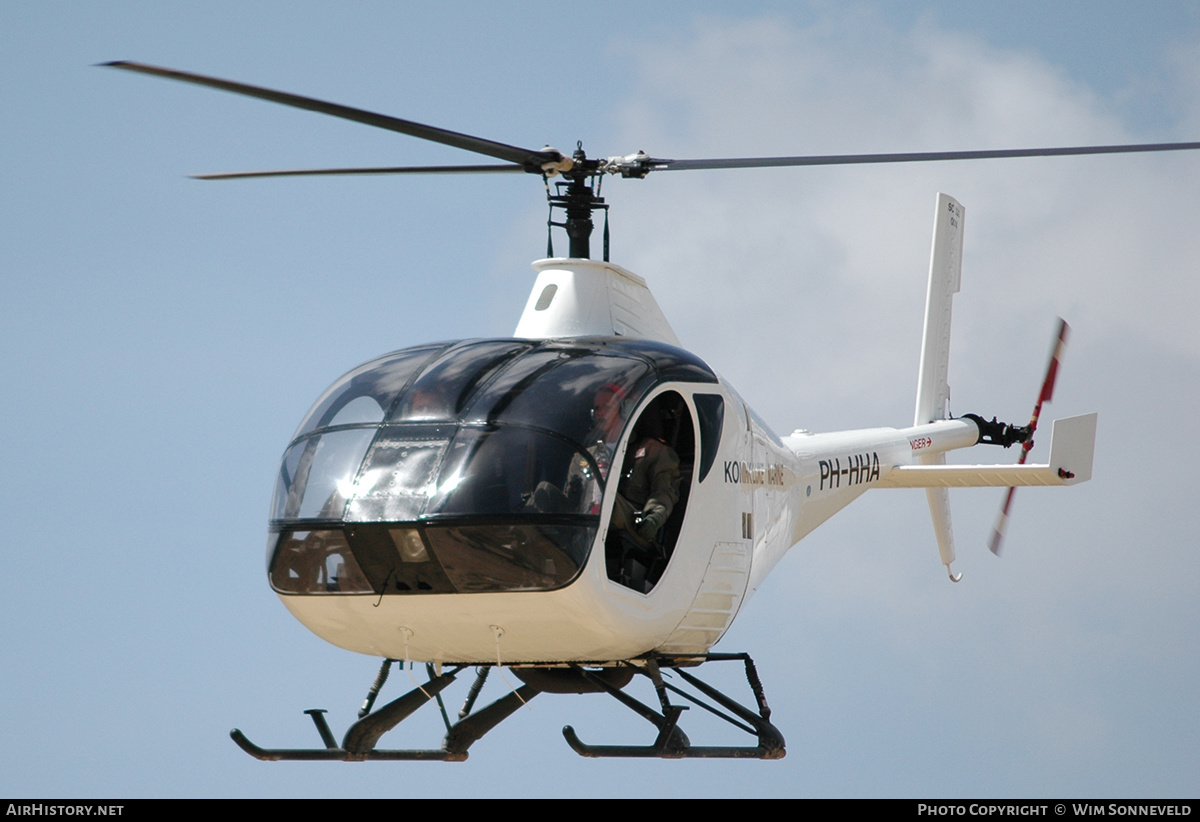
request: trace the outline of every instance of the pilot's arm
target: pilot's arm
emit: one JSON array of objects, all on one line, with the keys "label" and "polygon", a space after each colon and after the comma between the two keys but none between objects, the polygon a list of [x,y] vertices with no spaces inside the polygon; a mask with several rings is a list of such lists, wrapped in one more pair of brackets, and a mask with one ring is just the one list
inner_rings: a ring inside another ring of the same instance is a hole
[{"label": "pilot's arm", "polygon": [[679,497],[680,477],[680,460],[672,448],[657,440],[648,440],[641,446],[647,451],[638,468],[646,472],[645,479],[648,483],[650,494],[642,508],[641,516],[636,521],[636,533],[643,539],[652,540],[668,519]]}]

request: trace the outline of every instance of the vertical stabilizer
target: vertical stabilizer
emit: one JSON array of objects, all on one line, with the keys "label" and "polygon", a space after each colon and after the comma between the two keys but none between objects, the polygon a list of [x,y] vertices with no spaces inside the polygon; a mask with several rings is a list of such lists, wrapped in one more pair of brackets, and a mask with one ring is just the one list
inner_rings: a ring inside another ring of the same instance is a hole
[{"label": "vertical stabilizer", "polygon": [[964,207],[947,194],[938,194],[924,324],[924,329],[914,426],[947,418],[949,396],[948,363],[953,295],[959,291],[961,277]]},{"label": "vertical stabilizer", "polygon": [[[948,418],[949,401],[948,366],[953,295],[960,289],[965,209],[949,195],[939,193],[937,199],[926,306],[914,425],[920,425]],[[958,581],[951,568],[955,553],[949,504],[949,493],[947,488],[927,488],[926,491],[941,559],[953,581]],[[945,452],[918,457],[921,464],[945,464]]]}]

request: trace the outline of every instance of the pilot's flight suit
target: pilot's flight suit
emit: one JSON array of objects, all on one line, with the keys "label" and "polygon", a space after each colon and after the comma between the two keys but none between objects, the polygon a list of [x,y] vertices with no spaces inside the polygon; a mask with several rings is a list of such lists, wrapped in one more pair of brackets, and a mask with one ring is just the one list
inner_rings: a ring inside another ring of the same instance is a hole
[{"label": "pilot's flight suit", "polygon": [[[660,440],[647,437],[626,459],[624,472],[621,477],[612,516],[612,526],[627,532],[641,545],[649,545],[670,515],[679,498],[680,474],[680,460],[673,449]],[[640,509],[641,518],[634,516]]]}]

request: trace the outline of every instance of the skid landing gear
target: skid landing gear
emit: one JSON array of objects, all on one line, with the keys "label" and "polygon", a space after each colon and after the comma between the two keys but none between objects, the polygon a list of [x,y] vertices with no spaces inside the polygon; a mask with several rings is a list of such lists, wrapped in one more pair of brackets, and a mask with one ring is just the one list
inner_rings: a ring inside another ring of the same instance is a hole
[{"label": "skid landing gear", "polygon": [[[465,665],[436,676],[432,665],[427,666],[430,681],[371,713],[371,708],[393,660],[386,659],[360,713],[360,718],[348,729],[339,748],[324,717],[322,708],[304,711],[311,716],[325,745],[325,749],[265,749],[253,744],[238,728],[231,731],[231,738],[248,754],[264,761],[297,760],[377,761],[382,760],[422,760],[465,761],[468,757],[468,748],[540,692],[527,684],[477,711],[473,711],[475,701],[490,668],[481,667],[457,722],[451,724],[439,692],[453,682]],[[441,749],[379,750],[375,747],[381,737],[431,699],[437,699],[447,730]]]},{"label": "skid landing gear", "polygon": [[[596,679],[596,685],[658,728],[656,741],[650,746],[589,745],[582,742],[571,726],[564,726],[563,734],[571,748],[583,756],[594,757],[673,758],[741,758],[780,759],[786,755],[784,736],[769,721],[770,711],[753,662],[748,654],[708,654],[698,657],[677,658],[652,656],[641,661],[640,671],[652,680],[660,702],[661,713],[623,692]],[[757,738],[757,746],[693,746],[678,724],[681,714],[689,706],[671,705],[668,693],[673,693]],[[757,714],[684,670],[684,666],[695,666],[698,659],[705,661],[743,661],[747,678],[757,702]],[[662,674],[664,669],[671,671],[715,705],[664,680]],[[586,678],[593,679],[591,672],[576,668]]]},{"label": "skid landing gear", "polygon": [[[265,749],[253,744],[238,728],[231,731],[232,740],[249,755],[265,761],[294,760],[378,761],[383,760],[420,760],[465,761],[469,747],[539,693],[608,693],[658,728],[657,739],[649,746],[583,744],[571,726],[564,726],[563,734],[572,749],[586,757],[731,758],[779,759],[785,755],[784,738],[769,721],[770,712],[752,661],[747,654],[708,654],[683,658],[652,656],[624,663],[624,667],[590,669],[574,664],[566,668],[511,668],[525,684],[476,711],[475,703],[492,666],[480,666],[456,722],[451,723],[440,694],[468,666],[458,666],[440,674],[427,664],[429,681],[376,710],[371,710],[394,660],[385,660],[356,721],[346,733],[339,747],[320,708],[305,711],[312,719],[325,747],[310,749]],[[429,701],[437,700],[447,731],[440,749],[382,750],[375,748],[381,737]],[[670,704],[669,693],[673,693],[757,738],[757,746],[693,746],[677,723],[687,706]],[[757,703],[757,714],[683,669],[703,662],[742,660]],[[647,676],[654,684],[661,710],[646,705],[622,691],[635,672]],[[668,670],[702,696],[690,693],[664,680],[663,672]]]}]

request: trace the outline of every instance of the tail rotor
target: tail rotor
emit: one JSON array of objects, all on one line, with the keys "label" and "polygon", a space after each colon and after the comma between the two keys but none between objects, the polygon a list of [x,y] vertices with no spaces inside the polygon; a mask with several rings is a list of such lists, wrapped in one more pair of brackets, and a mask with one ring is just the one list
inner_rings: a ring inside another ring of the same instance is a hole
[{"label": "tail rotor", "polygon": [[[1028,426],[1028,436],[1022,445],[1017,465],[1024,465],[1034,442],[1033,436],[1036,431],[1043,404],[1051,400],[1053,393],[1060,362],[1065,350],[1069,327],[1065,320],[1059,317],[1059,324],[1046,374]],[[1015,493],[1015,487],[1008,487],[1006,494],[989,541],[989,548],[994,555],[999,556],[1007,526]]]}]

